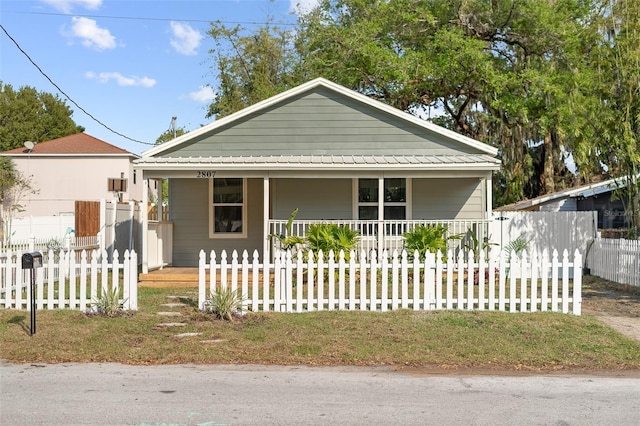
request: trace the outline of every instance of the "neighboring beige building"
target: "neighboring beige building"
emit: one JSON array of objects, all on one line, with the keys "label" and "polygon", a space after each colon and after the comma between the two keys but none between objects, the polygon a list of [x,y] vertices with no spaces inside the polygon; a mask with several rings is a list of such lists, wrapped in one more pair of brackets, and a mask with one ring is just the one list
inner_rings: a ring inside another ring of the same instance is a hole
[{"label": "neighboring beige building", "polygon": [[[72,135],[36,144],[32,149],[24,147],[0,153],[11,157],[19,171],[30,178],[33,186],[37,193],[26,195],[21,202],[25,211],[16,214],[16,217],[35,216],[47,216],[74,213],[75,200],[89,201],[108,200],[118,198],[122,201],[142,201],[142,180],[133,168],[133,162],[139,156],[84,133]],[[119,193],[109,190],[108,183],[110,178],[126,180],[126,191]]]}]

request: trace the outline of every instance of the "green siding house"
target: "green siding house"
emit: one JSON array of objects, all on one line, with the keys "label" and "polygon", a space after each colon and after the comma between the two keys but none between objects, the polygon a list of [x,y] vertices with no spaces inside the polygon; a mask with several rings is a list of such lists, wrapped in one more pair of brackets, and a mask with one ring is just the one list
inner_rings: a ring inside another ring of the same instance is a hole
[{"label": "green siding house", "polygon": [[275,246],[269,235],[282,232],[292,211],[298,209],[294,233],[303,234],[305,227],[314,222],[343,223],[361,231],[363,249],[400,248],[402,233],[419,223],[445,223],[452,232],[482,231],[491,216],[491,175],[500,165],[495,148],[443,128],[324,79],[318,78],[211,123],[143,153],[135,165],[148,185],[150,180],[169,179],[169,221],[159,222],[143,217],[143,270],[164,266],[197,266],[199,251],[256,250],[267,259]]}]

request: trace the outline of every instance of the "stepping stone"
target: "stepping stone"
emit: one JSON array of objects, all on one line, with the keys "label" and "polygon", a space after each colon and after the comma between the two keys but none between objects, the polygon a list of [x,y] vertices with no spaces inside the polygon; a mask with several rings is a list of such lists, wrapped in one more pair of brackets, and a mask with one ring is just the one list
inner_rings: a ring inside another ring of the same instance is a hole
[{"label": "stepping stone", "polygon": [[186,326],[186,324],[184,323],[172,322],[174,323],[161,323],[156,325],[156,327],[162,328],[175,327],[179,327]]},{"label": "stepping stone", "polygon": [[168,304],[163,304],[160,306],[164,307],[175,308],[180,307],[184,307],[187,305],[184,303],[166,303]]},{"label": "stepping stone", "polygon": [[179,312],[157,312],[157,315],[166,316],[171,316],[178,317],[176,316],[181,316],[183,315]]},{"label": "stepping stone", "polygon": [[182,338],[187,337],[191,337],[200,335],[203,333],[192,332],[190,333],[183,333],[175,335],[175,337]]}]

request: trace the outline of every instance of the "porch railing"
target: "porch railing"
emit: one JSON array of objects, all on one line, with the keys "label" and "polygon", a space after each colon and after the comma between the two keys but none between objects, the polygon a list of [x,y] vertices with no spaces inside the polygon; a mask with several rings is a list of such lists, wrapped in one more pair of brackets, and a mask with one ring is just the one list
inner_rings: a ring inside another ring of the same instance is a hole
[{"label": "porch railing", "polygon": [[[420,225],[442,225],[447,228],[446,237],[458,236],[458,239],[449,239],[447,248],[457,253],[458,249],[470,244],[473,237],[479,242],[488,241],[490,220],[385,220],[381,221],[375,220],[294,220],[291,235],[304,237],[311,224],[328,223],[347,226],[351,229],[359,232],[360,237],[356,252],[366,252],[387,250],[392,253],[394,249],[400,251],[404,248],[403,234]],[[281,220],[271,219],[269,223],[268,235],[286,235],[287,220]],[[276,237],[271,239],[271,252],[279,248]]]},{"label": "porch railing", "polygon": [[149,221],[148,226],[148,247],[147,252],[148,268],[153,269],[158,269],[172,264],[173,229],[173,222],[165,222]]}]

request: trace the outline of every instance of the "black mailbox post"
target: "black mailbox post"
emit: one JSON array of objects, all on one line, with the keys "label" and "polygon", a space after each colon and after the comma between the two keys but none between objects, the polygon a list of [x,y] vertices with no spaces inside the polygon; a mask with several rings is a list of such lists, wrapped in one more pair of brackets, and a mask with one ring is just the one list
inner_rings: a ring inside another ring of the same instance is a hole
[{"label": "black mailbox post", "polygon": [[31,335],[35,334],[36,330],[36,304],[35,273],[34,269],[43,267],[42,258],[42,254],[39,252],[31,252],[29,253],[24,253],[22,257],[22,269],[25,270],[29,269],[31,277],[30,294],[31,305],[30,308],[31,317],[30,332]]}]

